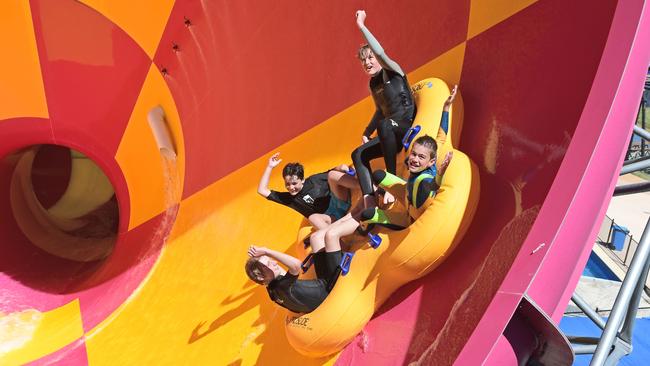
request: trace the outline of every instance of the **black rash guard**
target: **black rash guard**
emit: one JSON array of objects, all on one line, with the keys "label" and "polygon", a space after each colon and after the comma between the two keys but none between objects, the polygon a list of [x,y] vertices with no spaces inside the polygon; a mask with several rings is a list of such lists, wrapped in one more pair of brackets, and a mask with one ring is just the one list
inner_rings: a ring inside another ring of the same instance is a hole
[{"label": "black rash guard", "polygon": [[287,273],[274,279],[268,284],[267,291],[272,301],[294,312],[301,313],[307,313],[316,309],[325,299],[336,282],[340,273],[338,269],[342,256],[341,250],[332,252],[318,252],[314,254],[314,265],[317,279],[311,280],[302,280],[298,279],[298,275]]},{"label": "black rash guard", "polygon": [[267,291],[271,300],[284,307],[296,313],[307,313],[312,311],[318,307],[324,300],[329,293],[325,290],[327,285],[323,280],[298,280],[298,275],[288,274],[279,277],[271,281],[267,287]]},{"label": "black rash guard", "polygon": [[327,172],[311,175],[305,181],[303,187],[299,193],[293,196],[288,192],[280,192],[272,190],[267,199],[287,206],[297,211],[306,218],[315,213],[324,213],[328,208],[330,201],[330,191],[327,178]]}]

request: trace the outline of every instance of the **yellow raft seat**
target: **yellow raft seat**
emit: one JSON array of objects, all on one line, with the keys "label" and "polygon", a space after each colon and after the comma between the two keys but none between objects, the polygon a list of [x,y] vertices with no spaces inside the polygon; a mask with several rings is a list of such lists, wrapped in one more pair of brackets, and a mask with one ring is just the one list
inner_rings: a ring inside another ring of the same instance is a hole
[{"label": "yellow raft seat", "polygon": [[[426,275],[439,265],[454,249],[465,233],[474,214],[479,194],[479,176],[475,164],[463,153],[453,148],[451,138],[441,138],[438,142],[438,164],[442,162],[446,153],[453,150],[453,158],[439,184],[440,188],[433,202],[413,224],[401,231],[393,231],[386,228],[377,228],[372,231],[381,237],[382,243],[376,250],[371,247],[365,238],[355,235],[352,239],[351,251],[355,252],[347,276],[341,276],[325,301],[313,313],[299,314],[288,311],[285,323],[286,333],[289,342],[299,353],[312,357],[322,357],[339,351],[353,339],[394,291],[406,283]],[[445,82],[439,79],[426,79],[414,85],[413,89],[418,110],[413,126],[422,126],[416,137],[426,134],[437,136],[443,104],[451,92]],[[313,229],[306,224],[300,229],[296,245],[303,251],[303,240]],[[450,113],[448,136],[451,136],[453,125],[452,116],[461,114]]]}]

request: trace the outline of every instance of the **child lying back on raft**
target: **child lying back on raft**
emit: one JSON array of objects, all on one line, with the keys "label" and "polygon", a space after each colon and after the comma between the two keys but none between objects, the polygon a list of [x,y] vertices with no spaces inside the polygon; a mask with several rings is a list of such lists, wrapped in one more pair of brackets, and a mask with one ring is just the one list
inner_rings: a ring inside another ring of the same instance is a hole
[{"label": "child lying back on raft", "polygon": [[[245,270],[249,278],[258,284],[266,286],[267,291],[272,301],[296,313],[307,313],[316,309],[327,297],[337,280],[340,273],[339,267],[342,257],[341,249],[338,241],[331,245],[316,245],[312,243],[313,262],[317,278],[308,280],[298,279],[301,269],[302,261],[287,254],[263,247],[251,246],[248,250],[249,258],[245,265]],[[277,263],[279,262],[286,266],[286,270]]]}]

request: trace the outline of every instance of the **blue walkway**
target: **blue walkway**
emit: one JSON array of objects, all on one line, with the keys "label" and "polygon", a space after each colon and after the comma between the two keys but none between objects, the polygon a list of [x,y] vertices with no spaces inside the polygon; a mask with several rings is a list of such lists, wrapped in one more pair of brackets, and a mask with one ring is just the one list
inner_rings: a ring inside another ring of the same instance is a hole
[{"label": "blue walkway", "polygon": [[[631,366],[650,365],[650,318],[640,318],[636,320],[633,331],[633,350],[631,354],[621,359],[619,365],[626,366]],[[560,323],[560,328],[566,335],[583,336],[589,336],[598,337],[601,333],[600,329],[595,325],[587,317],[564,317]],[[588,366],[593,355],[577,355],[575,359],[574,366]]]}]

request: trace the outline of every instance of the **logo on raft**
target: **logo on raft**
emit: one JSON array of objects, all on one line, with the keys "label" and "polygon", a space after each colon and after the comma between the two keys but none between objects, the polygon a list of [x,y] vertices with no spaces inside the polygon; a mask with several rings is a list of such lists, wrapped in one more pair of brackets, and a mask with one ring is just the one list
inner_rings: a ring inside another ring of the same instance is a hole
[{"label": "logo on raft", "polygon": [[302,316],[287,316],[285,320],[286,325],[294,327],[303,328],[301,329],[313,330],[308,325],[310,318]]},{"label": "logo on raft", "polygon": [[413,94],[414,93],[415,93],[422,89],[426,86],[428,88],[432,88],[433,84],[429,81],[430,82],[422,83],[422,82],[415,85],[411,88]]}]

